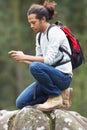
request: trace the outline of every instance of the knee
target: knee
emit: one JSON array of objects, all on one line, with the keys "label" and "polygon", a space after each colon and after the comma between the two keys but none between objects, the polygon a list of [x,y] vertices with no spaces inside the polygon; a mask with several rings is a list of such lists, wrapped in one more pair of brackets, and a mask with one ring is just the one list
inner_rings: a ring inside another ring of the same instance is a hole
[{"label": "knee", "polygon": [[22,109],[23,107],[23,105],[17,97],[16,102],[16,106],[18,109]]},{"label": "knee", "polygon": [[31,73],[35,72],[39,70],[39,67],[41,63],[39,62],[32,62],[29,67]]}]

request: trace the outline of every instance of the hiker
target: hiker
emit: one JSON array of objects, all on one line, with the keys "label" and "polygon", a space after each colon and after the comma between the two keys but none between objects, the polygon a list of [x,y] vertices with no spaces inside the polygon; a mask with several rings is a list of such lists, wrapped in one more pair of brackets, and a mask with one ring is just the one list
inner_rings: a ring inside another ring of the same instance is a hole
[{"label": "hiker", "polygon": [[[35,79],[36,81],[28,86],[18,97],[16,101],[16,106],[20,109],[24,108],[23,107],[31,105],[32,106],[36,105],[36,107],[38,110],[45,111],[50,111],[56,108],[60,108],[69,109],[71,105],[71,98],[72,88],[69,87],[72,80],[72,66],[71,61],[61,65],[59,65],[57,64],[54,68],[54,63],[55,65],[57,61],[58,62],[69,59],[69,56],[65,53],[60,51],[59,48],[60,46],[64,47],[71,55],[71,50],[69,44],[69,43],[64,32],[59,28],[55,26],[50,29],[49,32],[49,41],[47,38],[47,29],[49,28],[50,24],[50,20],[53,19],[53,18],[55,14],[55,7],[56,3],[55,2],[51,2],[45,1],[43,5],[35,4],[31,5],[27,13],[28,23],[29,21],[30,26],[33,30],[33,31],[37,33],[36,36],[36,54],[35,56],[31,55],[27,55],[25,54],[21,51],[17,51],[13,50],[8,53],[16,60],[16,61],[28,64],[29,65],[29,69],[32,75]],[[40,43],[39,42],[39,35],[41,32]]]}]

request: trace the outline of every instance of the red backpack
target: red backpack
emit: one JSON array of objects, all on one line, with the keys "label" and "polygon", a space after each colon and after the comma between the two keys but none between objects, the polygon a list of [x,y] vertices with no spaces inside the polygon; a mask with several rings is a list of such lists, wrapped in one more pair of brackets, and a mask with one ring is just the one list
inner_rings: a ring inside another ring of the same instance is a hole
[{"label": "red backpack", "polygon": [[[54,67],[60,65],[64,64],[71,61],[72,65],[73,70],[74,69],[78,67],[83,63],[84,63],[85,59],[84,61],[84,57],[82,49],[80,45],[79,40],[76,39],[68,27],[64,26],[60,21],[58,21],[54,24],[51,24],[48,29],[47,32],[47,38],[49,41],[48,34],[48,33],[51,27],[55,26],[59,26],[61,30],[65,33],[70,45],[71,50],[71,54],[69,54],[69,52],[62,47],[58,48],[61,49],[59,50],[63,52],[63,51],[67,54],[69,55],[70,59],[70,60],[62,62],[61,61],[62,59],[59,61],[54,65],[53,64]],[[38,40],[38,41],[40,45],[40,41],[41,33],[39,33]]]}]

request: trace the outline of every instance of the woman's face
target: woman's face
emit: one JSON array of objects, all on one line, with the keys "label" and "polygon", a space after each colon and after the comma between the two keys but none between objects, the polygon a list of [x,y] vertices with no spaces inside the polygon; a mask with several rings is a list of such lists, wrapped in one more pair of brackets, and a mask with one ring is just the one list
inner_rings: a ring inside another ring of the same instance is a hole
[{"label": "woman's face", "polygon": [[35,33],[39,32],[43,32],[44,22],[45,24],[46,20],[45,18],[39,19],[37,19],[36,14],[31,14],[29,15],[28,16],[28,21],[33,31],[37,32]]}]

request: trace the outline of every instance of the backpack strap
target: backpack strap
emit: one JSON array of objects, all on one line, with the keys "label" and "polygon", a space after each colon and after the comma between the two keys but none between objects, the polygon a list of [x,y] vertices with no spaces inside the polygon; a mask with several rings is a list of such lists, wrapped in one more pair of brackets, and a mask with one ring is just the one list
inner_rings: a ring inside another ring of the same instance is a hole
[{"label": "backpack strap", "polygon": [[49,30],[53,27],[57,25],[54,24],[52,24],[48,27],[47,32],[47,39],[49,42],[49,38],[48,36]]},{"label": "backpack strap", "polygon": [[38,41],[39,45],[40,45],[41,33],[41,31],[38,36]]},{"label": "backpack strap", "polygon": [[[52,24],[48,27],[47,32],[47,40],[49,41],[48,33],[49,33],[50,28],[56,26],[55,24]],[[41,33],[42,35],[41,31],[38,36],[38,42],[40,46]]]},{"label": "backpack strap", "polygon": [[68,51],[61,47],[59,47],[59,49],[61,52],[65,52],[70,58],[70,59],[66,61],[62,61],[64,56],[63,54],[63,57],[61,59],[52,65],[54,67],[59,66],[65,64],[69,62],[71,62],[72,56],[71,54],[70,56],[70,53]]}]

